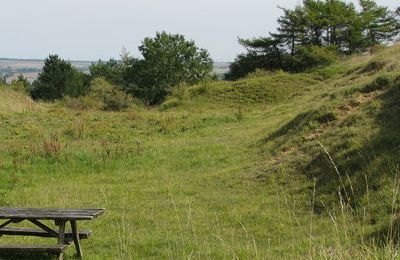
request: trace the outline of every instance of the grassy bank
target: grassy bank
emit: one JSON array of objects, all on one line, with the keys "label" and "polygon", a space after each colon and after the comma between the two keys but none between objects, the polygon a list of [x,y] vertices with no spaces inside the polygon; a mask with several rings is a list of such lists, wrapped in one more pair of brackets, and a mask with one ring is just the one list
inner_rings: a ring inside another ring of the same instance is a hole
[{"label": "grassy bank", "polygon": [[[137,109],[118,113],[67,109],[58,104],[36,104],[24,97],[19,108],[10,108],[18,94],[7,90],[0,90],[0,170],[2,180],[0,186],[0,206],[23,207],[105,207],[108,211],[102,218],[83,224],[94,231],[93,237],[82,243],[87,259],[186,258],[242,258],[246,259],[269,258],[379,258],[394,257],[396,253],[396,220],[399,178],[399,100],[400,50],[397,46],[372,55],[357,56],[326,68],[295,75],[283,73],[258,73],[235,83],[209,83],[177,91],[162,109]],[[73,260],[73,250],[69,250],[68,257]],[[16,239],[3,237],[9,242]]]}]

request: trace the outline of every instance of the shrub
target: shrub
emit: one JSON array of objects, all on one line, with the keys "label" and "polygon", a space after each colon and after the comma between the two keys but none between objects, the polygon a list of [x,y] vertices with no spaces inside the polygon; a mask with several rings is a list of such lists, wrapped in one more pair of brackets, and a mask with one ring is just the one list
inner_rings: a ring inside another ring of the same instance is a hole
[{"label": "shrub", "polygon": [[363,93],[368,93],[373,92],[378,90],[382,90],[390,86],[391,82],[392,82],[390,78],[387,76],[385,75],[377,77],[373,82],[372,82],[368,84],[359,91]]},{"label": "shrub", "polygon": [[20,74],[17,79],[12,80],[10,84],[10,88],[15,91],[18,92],[26,94],[28,94],[30,89],[31,85],[27,79],[21,74]]},{"label": "shrub", "polygon": [[127,94],[121,90],[116,87],[112,85],[103,78],[97,78],[91,81],[88,97],[92,99],[102,103],[101,109],[105,110],[114,111],[119,111],[128,108],[133,101],[133,99]]},{"label": "shrub", "polygon": [[124,110],[128,108],[132,102],[132,100],[130,96],[124,92],[120,90],[114,89],[111,95],[108,96],[103,100],[104,104],[103,109],[109,111],[119,111]]},{"label": "shrub", "polygon": [[314,46],[310,46],[304,47],[300,46],[298,49],[297,54],[293,57],[289,59],[289,63],[291,63],[292,71],[302,71],[309,68],[320,66],[325,66],[331,64],[337,60],[337,53],[335,48],[324,47]]},{"label": "shrub", "polygon": [[80,110],[95,109],[111,111],[120,111],[128,108],[133,102],[133,98],[123,91],[112,85],[103,78],[97,78],[91,81],[89,90],[87,95],[81,97],[75,98],[68,97],[68,96],[63,99],[63,105],[69,108]]}]

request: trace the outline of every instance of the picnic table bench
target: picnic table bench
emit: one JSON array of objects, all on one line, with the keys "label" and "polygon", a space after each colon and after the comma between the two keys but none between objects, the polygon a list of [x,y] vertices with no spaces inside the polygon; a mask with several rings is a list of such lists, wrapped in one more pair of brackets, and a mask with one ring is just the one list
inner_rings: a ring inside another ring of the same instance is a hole
[{"label": "picnic table bench", "polygon": [[[82,239],[87,239],[91,235],[91,231],[78,231],[77,221],[86,220],[91,220],[99,216],[104,213],[105,209],[49,209],[27,208],[0,208],[0,219],[7,220],[0,225],[0,237],[4,235],[27,236],[58,238],[58,244],[54,245],[24,245],[18,244],[14,245],[6,244],[0,244],[0,253],[46,253],[56,255],[59,259],[63,259],[63,253],[73,241],[77,252],[77,256],[81,258],[83,257],[80,241]],[[13,227],[8,225],[22,222],[27,220],[38,228],[29,228]],[[54,221],[55,226],[59,229],[50,227],[41,221]],[[66,225],[69,221],[71,226],[71,231],[66,231]]]}]

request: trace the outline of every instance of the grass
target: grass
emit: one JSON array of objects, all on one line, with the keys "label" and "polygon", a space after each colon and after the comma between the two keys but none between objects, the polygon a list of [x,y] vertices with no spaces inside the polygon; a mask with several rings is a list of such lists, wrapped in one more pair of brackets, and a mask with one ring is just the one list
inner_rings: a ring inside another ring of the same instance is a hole
[{"label": "grass", "polygon": [[[400,90],[397,79],[400,72],[396,64],[400,57],[399,45],[370,56],[356,56],[330,67],[303,74],[259,73],[234,83],[220,82],[179,89],[161,109],[138,108],[124,112],[81,111],[68,109],[58,104],[36,104],[23,95],[6,90],[0,90],[0,100],[10,105],[16,95],[21,101],[17,108],[4,104],[0,112],[0,169],[2,181],[0,185],[0,206],[24,207],[103,207],[108,210],[102,218],[81,224],[95,233],[92,238],[82,242],[86,259],[135,259],[139,258],[256,259],[274,258],[287,259],[336,259],[397,258],[397,219],[399,175],[399,106]],[[387,61],[377,70],[365,70],[374,60]],[[2,241],[15,242],[22,239],[2,237]],[[67,259],[74,259],[72,248],[67,254]],[[22,238],[27,244],[37,240]],[[381,79],[389,82],[380,88]]]}]

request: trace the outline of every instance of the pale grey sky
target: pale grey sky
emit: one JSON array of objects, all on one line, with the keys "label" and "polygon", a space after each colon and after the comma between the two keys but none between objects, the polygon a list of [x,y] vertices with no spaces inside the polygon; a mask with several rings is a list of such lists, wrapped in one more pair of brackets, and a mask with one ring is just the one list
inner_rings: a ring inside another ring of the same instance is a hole
[{"label": "pale grey sky", "polygon": [[[50,53],[56,53],[65,59],[76,60],[95,60],[99,58],[106,59],[111,57],[118,58],[123,46],[136,56],[138,55],[137,47],[145,36],[153,36],[155,32],[164,30],[171,33],[182,33],[189,39],[195,40],[198,46],[208,49],[214,60],[221,61],[231,61],[242,49],[237,42],[237,37],[246,38],[265,35],[276,27],[275,20],[282,13],[276,6],[294,7],[298,0],[157,0],[1,0],[0,28],[0,57],[25,58],[44,58]],[[399,0],[377,0],[379,4],[386,5],[393,9],[400,5]]]}]

